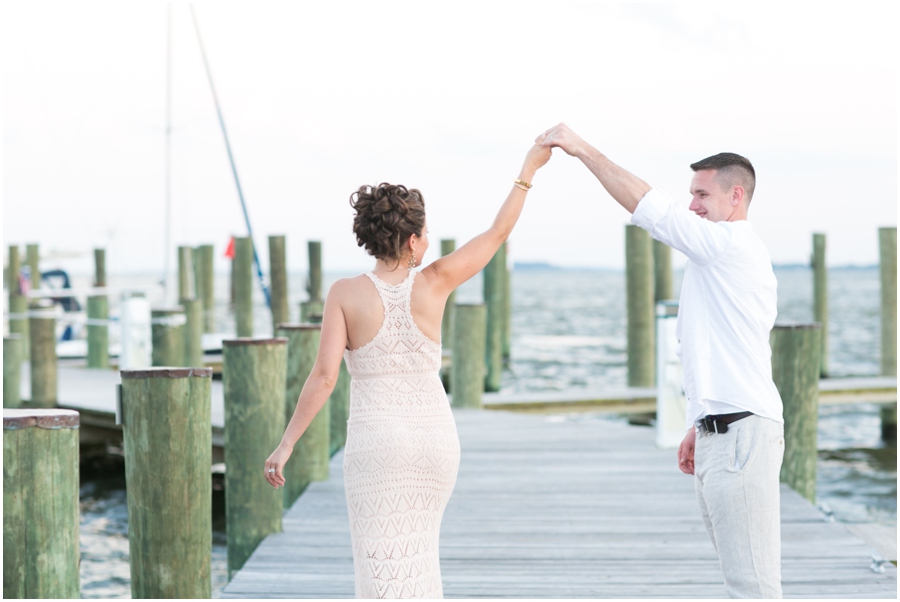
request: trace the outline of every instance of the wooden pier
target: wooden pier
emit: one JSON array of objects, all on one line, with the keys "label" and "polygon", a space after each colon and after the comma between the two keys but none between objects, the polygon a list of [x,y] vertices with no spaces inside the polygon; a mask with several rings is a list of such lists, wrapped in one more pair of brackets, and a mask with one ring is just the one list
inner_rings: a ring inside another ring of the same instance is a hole
[{"label": "wooden pier", "polygon": [[[455,410],[463,455],[457,484],[444,518],[441,533],[441,562],[446,598],[725,598],[725,592],[717,558],[700,519],[691,478],[677,471],[674,451],[657,449],[652,429],[596,418],[524,415],[515,413]],[[223,591],[222,598],[346,598],[354,595],[352,556],[339,453],[331,461],[331,480],[312,484],[284,517],[284,533],[268,536]],[[897,569],[889,562],[882,565],[884,573],[873,572],[873,550],[839,523],[827,523],[822,513],[790,488],[782,487],[783,578],[785,598],[897,598]]]}]

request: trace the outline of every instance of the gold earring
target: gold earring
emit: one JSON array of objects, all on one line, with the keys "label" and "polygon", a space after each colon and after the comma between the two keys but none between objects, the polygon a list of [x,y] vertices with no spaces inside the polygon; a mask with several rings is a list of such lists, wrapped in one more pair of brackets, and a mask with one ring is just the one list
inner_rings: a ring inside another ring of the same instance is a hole
[{"label": "gold earring", "polygon": [[415,254],[416,253],[412,252],[408,262],[408,269],[413,270],[416,266],[416,259]]}]

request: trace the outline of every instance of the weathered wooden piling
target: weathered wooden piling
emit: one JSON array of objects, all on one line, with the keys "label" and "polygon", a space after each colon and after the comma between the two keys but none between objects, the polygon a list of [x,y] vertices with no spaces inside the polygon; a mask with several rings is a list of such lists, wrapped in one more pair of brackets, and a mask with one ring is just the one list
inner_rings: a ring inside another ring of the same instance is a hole
[{"label": "weathered wooden piling", "polygon": [[94,248],[94,263],[95,267],[94,274],[94,287],[107,287],[106,262],[105,248]]},{"label": "weathered wooden piling", "polygon": [[671,248],[660,241],[652,239],[653,254],[654,276],[654,298],[655,302],[670,300],[674,299],[673,286],[673,277],[671,263]]},{"label": "weathered wooden piling", "polygon": [[826,250],[826,235],[821,233],[813,233],[813,240],[812,267],[813,275],[813,320],[821,325],[821,342],[822,348],[820,354],[820,376],[825,377],[828,373],[828,306],[827,283]]},{"label": "weathered wooden piling", "polygon": [[38,408],[52,408],[56,406],[58,399],[56,336],[56,325],[55,310],[42,305],[35,305],[29,312],[31,394],[30,406]]},{"label": "weathered wooden piling", "polygon": [[286,259],[286,240],[284,235],[279,236],[269,236],[270,282],[270,290],[271,310],[273,322],[273,333],[278,324],[289,323],[288,286]]},{"label": "weathered wooden piling", "polygon": [[152,366],[185,367],[185,357],[184,353],[185,345],[185,332],[186,320],[183,307],[157,308],[151,311],[151,337],[152,343],[151,362]]},{"label": "weathered wooden piling", "polygon": [[197,296],[202,302],[204,317],[204,333],[216,332],[215,313],[214,268],[214,252],[213,245],[201,245],[195,248],[195,272]]},{"label": "weathered wooden piling", "polygon": [[5,409],[3,419],[3,598],[80,598],[79,499],[79,415],[77,411],[56,409]]},{"label": "weathered wooden piling", "polygon": [[87,341],[88,345],[87,364],[89,368],[105,369],[109,367],[109,358],[108,349],[109,345],[108,308],[108,297],[104,295],[93,295],[87,297]]},{"label": "weathered wooden piling", "polygon": [[651,238],[647,232],[638,226],[628,224],[626,228],[626,292],[627,326],[628,387],[655,387],[655,354],[654,283],[653,252]]},{"label": "weathered wooden piling", "polygon": [[455,312],[450,387],[452,406],[459,408],[481,408],[485,367],[485,346],[487,310],[484,304],[457,304]]},{"label": "weathered wooden piling", "polygon": [[332,393],[327,404],[329,408],[330,419],[329,452],[332,456],[343,447],[346,442],[347,432],[347,421],[349,417],[350,387],[351,378],[345,363],[342,359],[339,375]]},{"label": "weathered wooden piling", "polygon": [[309,270],[307,282],[307,291],[309,295],[309,300],[300,303],[300,323],[321,323],[324,309],[324,303],[322,293],[322,252],[321,241],[308,241],[308,250]]},{"label": "weathered wooden piling", "polygon": [[317,301],[323,300],[322,281],[322,243],[319,241],[308,241],[308,253],[309,269],[307,290],[310,300]]},{"label": "weathered wooden piling", "polygon": [[305,301],[300,303],[300,323],[321,324],[324,310],[324,301]]},{"label": "weathered wooden piling", "polygon": [[[880,271],[881,291],[881,374],[887,376],[897,376],[897,231],[896,227],[879,228]],[[897,406],[895,404],[881,407],[882,435],[886,442],[896,442],[897,424]]]},{"label": "weathered wooden piling", "polygon": [[285,428],[284,409],[287,362],[287,340],[283,338],[263,339],[240,338],[223,341],[223,374],[225,417],[225,465],[227,560],[229,578],[240,569],[261,541],[268,535],[282,531],[282,493],[265,482],[262,473],[266,459],[278,445]]},{"label": "weathered wooden piling", "polygon": [[821,328],[819,324],[775,325],[771,337],[773,380],[782,398],[784,413],[784,457],[780,479],[814,504],[816,487],[817,435],[818,397],[821,342]]},{"label": "weathered wooden piling", "polygon": [[23,340],[21,335],[11,333],[3,338],[3,407],[12,409],[21,407],[21,364],[23,360],[24,352]]},{"label": "weathered wooden piling", "polygon": [[183,338],[184,342],[184,365],[192,367],[200,367],[204,366],[202,341],[204,324],[203,313],[203,304],[202,300],[195,298],[183,300],[182,303],[184,310],[185,321]]},{"label": "weathered wooden piling", "polygon": [[129,532],[132,598],[211,598],[212,504],[210,467],[212,463],[211,407],[211,368],[158,368],[122,370],[123,426]]},{"label": "weathered wooden piling", "polygon": [[509,245],[508,241],[503,243],[504,255],[503,283],[504,295],[503,317],[502,328],[502,351],[504,366],[508,366],[511,355],[511,329],[512,301],[511,288],[512,272],[509,266]]},{"label": "weathered wooden piling", "polygon": [[897,376],[897,370],[897,230],[895,226],[888,228],[879,228],[880,271],[881,289],[881,374],[887,376]]},{"label": "weathered wooden piling", "polygon": [[[331,412],[329,400],[321,409],[295,445],[292,454],[283,471],[285,482],[283,490],[283,506],[288,509],[311,482],[327,480],[329,475]],[[287,339],[287,382],[282,407],[286,425],[293,415],[301,391],[313,368],[318,351],[322,326],[315,324],[279,324],[276,335]]]},{"label": "weathered wooden piling", "polygon": [[40,256],[38,244],[26,244],[26,262],[30,269],[30,278],[32,290],[37,290],[41,288]]},{"label": "weathered wooden piling", "polygon": [[503,333],[505,321],[505,309],[506,303],[504,282],[507,270],[505,246],[501,246],[483,270],[483,294],[486,311],[485,359],[486,361],[484,391],[495,392],[500,390],[503,362]]},{"label": "weathered wooden piling", "polygon": [[233,275],[234,281],[234,298],[236,331],[237,337],[253,337],[253,249],[252,240],[247,237],[237,237],[235,241],[234,250],[235,254]]},{"label": "weathered wooden piling", "polygon": [[7,289],[10,294],[14,293],[20,293],[19,279],[19,275],[21,267],[20,248],[16,245],[9,245],[8,250],[8,262],[6,276]]},{"label": "weathered wooden piling", "polygon": [[9,313],[8,326],[10,334],[18,334],[22,336],[23,346],[23,361],[29,357],[29,353],[28,308],[27,298],[22,293],[19,277],[21,269],[20,248],[16,245],[10,245],[9,249],[7,281],[8,291],[8,309]]},{"label": "weathered wooden piling", "polygon": [[194,269],[193,264],[193,249],[189,246],[178,246],[177,250],[178,260],[178,297],[179,303],[184,300],[196,298]]},{"label": "weathered wooden piling", "polygon": [[[454,290],[448,297],[443,314],[441,330],[442,342],[445,346],[449,346],[452,336],[452,327],[455,308],[456,291]],[[445,256],[455,251],[456,247],[455,239],[441,239],[441,257]]]},{"label": "weathered wooden piling", "polygon": [[[105,369],[109,367],[109,357],[108,353],[109,339],[109,329],[108,322],[109,314],[108,295],[92,295],[87,298],[87,337],[88,347],[87,362],[89,368]],[[107,286],[105,248],[95,248],[93,252],[94,256],[94,271],[93,286],[102,288]]]}]

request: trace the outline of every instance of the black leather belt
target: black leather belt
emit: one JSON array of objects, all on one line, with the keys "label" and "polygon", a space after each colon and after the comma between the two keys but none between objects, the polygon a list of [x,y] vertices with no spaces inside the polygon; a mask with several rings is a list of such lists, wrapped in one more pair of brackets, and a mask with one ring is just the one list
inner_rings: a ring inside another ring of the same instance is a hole
[{"label": "black leather belt", "polygon": [[728,432],[728,425],[742,419],[753,415],[752,411],[741,412],[717,415],[708,415],[698,420],[698,429],[703,432],[721,434]]}]

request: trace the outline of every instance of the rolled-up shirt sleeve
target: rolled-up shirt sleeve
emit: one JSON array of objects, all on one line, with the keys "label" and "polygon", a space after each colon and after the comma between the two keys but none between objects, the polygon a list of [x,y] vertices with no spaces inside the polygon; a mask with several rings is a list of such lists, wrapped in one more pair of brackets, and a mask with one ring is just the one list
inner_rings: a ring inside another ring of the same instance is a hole
[{"label": "rolled-up shirt sleeve", "polygon": [[632,216],[632,223],[649,232],[652,237],[680,251],[693,261],[701,265],[708,264],[720,257],[730,246],[731,232],[727,222],[715,223],[707,220],[676,204],[665,193],[651,188],[639,202]]}]

